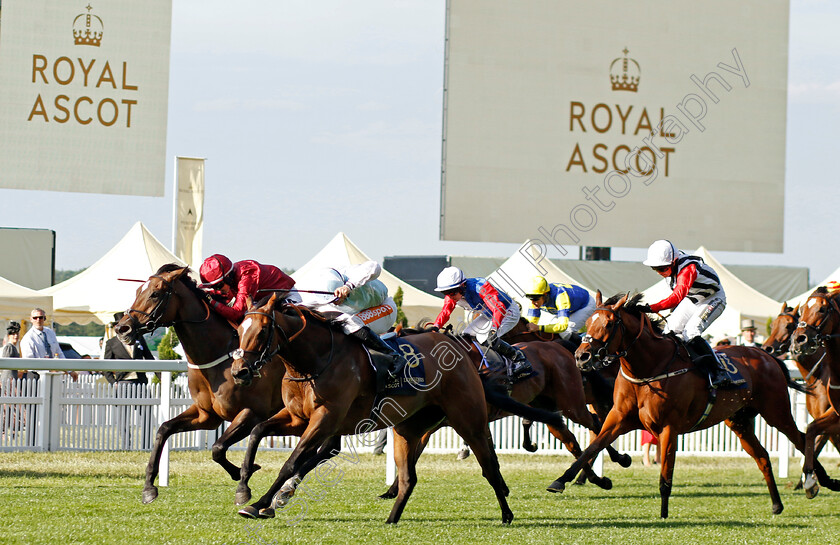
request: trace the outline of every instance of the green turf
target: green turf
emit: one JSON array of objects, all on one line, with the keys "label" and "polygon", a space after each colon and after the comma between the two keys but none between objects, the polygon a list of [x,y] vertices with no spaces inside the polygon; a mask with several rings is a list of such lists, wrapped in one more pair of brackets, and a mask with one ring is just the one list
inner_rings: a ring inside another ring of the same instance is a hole
[{"label": "green turf", "polygon": [[[570,485],[564,494],[550,494],[544,489],[570,462],[570,457],[500,455],[502,470],[511,491],[509,502],[516,517],[510,527],[500,524],[500,511],[491,489],[481,476],[474,457],[458,463],[453,455],[424,455],[417,469],[420,480],[398,526],[384,524],[392,503],[374,498],[384,491],[384,458],[362,455],[356,464],[346,460],[308,488],[306,513],[301,505],[271,520],[249,521],[239,517],[233,504],[234,484],[211,459],[208,452],[173,452],[170,484],[151,505],[142,505],[139,500],[146,453],[1,453],[0,457],[0,543],[45,544],[150,544],[391,543],[398,544],[489,543],[698,544],[748,544],[836,543],[840,537],[840,494],[824,490],[811,502],[792,488],[793,478],[778,481],[786,511],[772,516],[766,486],[754,463],[748,459],[679,458],[668,520],[659,519],[658,468],[643,468],[637,459],[629,470],[607,463],[606,470],[615,485],[611,491]],[[287,455],[261,452],[258,461],[266,468],[251,480],[256,495],[265,491]],[[827,463],[830,474],[840,473],[835,462]],[[242,453],[230,455],[238,463]]]}]

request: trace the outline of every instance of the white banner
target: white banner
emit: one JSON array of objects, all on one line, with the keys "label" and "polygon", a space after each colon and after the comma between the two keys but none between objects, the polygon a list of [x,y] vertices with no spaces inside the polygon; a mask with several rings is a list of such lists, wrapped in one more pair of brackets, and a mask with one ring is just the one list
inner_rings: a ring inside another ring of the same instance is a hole
[{"label": "white banner", "polygon": [[202,259],[204,191],[204,181],[205,163],[204,159],[194,158],[176,157],[176,175],[177,197],[177,225],[174,254],[193,269],[197,271]]},{"label": "white banner", "polygon": [[654,240],[667,237],[683,249],[704,245],[717,250],[781,252],[783,236],[789,2],[785,0],[651,0],[582,2],[578,0],[448,0],[441,225],[441,239],[505,242],[537,240],[566,252],[564,245],[646,247]]},{"label": "white banner", "polygon": [[158,196],[164,195],[166,134],[171,16],[171,0],[2,0],[0,42],[0,187],[22,189]]}]

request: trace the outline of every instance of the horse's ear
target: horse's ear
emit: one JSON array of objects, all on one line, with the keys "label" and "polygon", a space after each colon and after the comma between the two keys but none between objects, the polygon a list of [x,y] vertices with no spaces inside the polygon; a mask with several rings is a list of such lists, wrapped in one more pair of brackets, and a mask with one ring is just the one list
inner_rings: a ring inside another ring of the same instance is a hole
[{"label": "horse's ear", "polygon": [[788,307],[786,302],[787,301],[783,302],[780,314],[782,314],[786,313]]},{"label": "horse's ear", "polygon": [[595,299],[597,308],[602,306],[602,295],[600,290],[597,290],[596,293],[596,297]]},{"label": "horse's ear", "polygon": [[250,295],[246,295],[246,308],[251,309],[253,309],[254,303],[254,302],[251,296]]},{"label": "horse's ear", "polygon": [[793,313],[795,315],[799,315],[800,305],[801,304],[796,304],[798,305],[794,308]]},{"label": "horse's ear", "polygon": [[620,309],[627,301],[629,296],[629,293],[627,293],[612,307],[614,311],[616,311]]},{"label": "horse's ear", "polygon": [[267,306],[268,309],[273,310],[276,302],[277,300],[277,292],[273,292],[271,296],[268,301]]},{"label": "horse's ear", "polygon": [[187,266],[175,271],[175,274],[174,279],[179,279],[184,276],[188,274],[190,270],[188,266]]}]

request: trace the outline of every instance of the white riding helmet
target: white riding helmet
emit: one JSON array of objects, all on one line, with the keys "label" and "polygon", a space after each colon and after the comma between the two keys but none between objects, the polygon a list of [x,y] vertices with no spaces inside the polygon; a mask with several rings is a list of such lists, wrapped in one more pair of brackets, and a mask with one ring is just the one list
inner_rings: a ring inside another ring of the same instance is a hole
[{"label": "white riding helmet", "polygon": [[440,292],[451,290],[457,288],[465,283],[466,279],[463,272],[458,268],[453,266],[443,269],[437,278],[437,286],[434,290]]},{"label": "white riding helmet", "polygon": [[664,240],[658,240],[651,244],[648,250],[647,257],[643,262],[644,265],[651,267],[661,267],[673,264],[677,257],[677,250],[671,242],[663,239]]}]

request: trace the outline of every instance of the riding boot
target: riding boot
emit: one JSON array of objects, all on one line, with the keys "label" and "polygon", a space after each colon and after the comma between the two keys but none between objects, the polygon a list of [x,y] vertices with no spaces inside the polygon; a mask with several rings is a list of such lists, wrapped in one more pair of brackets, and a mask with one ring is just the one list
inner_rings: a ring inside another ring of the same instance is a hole
[{"label": "riding boot", "polygon": [[501,355],[507,358],[511,361],[512,367],[510,374],[511,380],[515,382],[537,375],[523,353],[518,349],[501,340],[497,336],[492,342],[491,348]]},{"label": "riding boot", "polygon": [[380,338],[380,336],[373,332],[369,327],[365,326],[351,334],[361,340],[364,345],[370,349],[390,357],[393,360],[389,367],[389,374],[393,377],[398,376],[406,364],[405,358],[398,352],[392,348]]},{"label": "riding boot", "polygon": [[702,337],[698,335],[690,340],[687,344],[691,350],[694,364],[699,368],[707,373],[709,377],[710,385],[713,389],[725,388],[734,385],[728,375],[720,366],[713,349]]},{"label": "riding boot", "polygon": [[567,348],[570,352],[574,353],[581,344],[582,340],[580,333],[576,332],[571,332],[567,339],[560,339],[560,344]]}]

